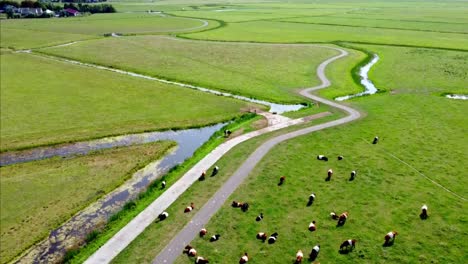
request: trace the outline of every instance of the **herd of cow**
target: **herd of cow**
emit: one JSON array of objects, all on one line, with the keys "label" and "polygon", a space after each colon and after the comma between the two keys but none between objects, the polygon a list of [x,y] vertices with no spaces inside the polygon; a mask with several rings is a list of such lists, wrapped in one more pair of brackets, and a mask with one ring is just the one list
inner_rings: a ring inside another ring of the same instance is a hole
[{"label": "herd of cow", "polygon": [[[197,264],[209,263],[208,259],[197,255],[197,251],[191,246],[187,245],[183,253],[188,255],[190,257],[196,257],[195,262]],[[269,236],[264,232],[258,232],[256,236],[257,239],[263,242],[268,241],[269,244],[273,244],[277,241],[279,233],[275,232]],[[340,252],[345,253],[351,252],[355,247],[356,243],[356,239],[349,239],[342,242],[340,246]],[[332,211],[330,214],[331,219],[337,220],[337,226],[343,226],[348,218],[349,214],[348,212],[344,212],[339,215]],[[398,233],[395,231],[389,231],[384,237],[384,245],[388,246],[393,244]],[[232,201],[231,207],[240,208],[245,213],[249,208],[249,204],[245,202]],[[316,244],[312,249],[309,255],[309,260],[314,261],[318,256],[320,249],[320,245]],[[425,220],[428,216],[428,209],[427,205],[423,205],[421,209],[420,218]],[[295,263],[302,263],[304,256],[302,250],[297,250]],[[249,262],[249,257],[248,253],[244,253],[238,263],[243,264]],[[317,231],[316,222],[312,221],[309,225],[308,230],[312,232]],[[312,205],[316,198],[315,192],[309,195],[308,206]],[[191,212],[194,208],[194,204],[192,203],[184,209],[185,214]],[[159,221],[166,219],[169,216],[167,212],[164,212],[158,216]],[[220,238],[220,234],[215,234],[210,238],[210,242],[218,241]],[[331,180],[333,173],[332,169],[327,170],[327,181]],[[316,159],[323,161],[328,161],[328,157],[319,154]],[[204,237],[207,233],[207,231],[204,227],[199,233],[200,237]],[[278,186],[285,184],[286,177],[282,176],[279,181]],[[219,167],[215,166],[212,173],[212,176],[216,175],[219,171]],[[257,222],[263,220],[263,212],[255,218]],[[352,171],[350,180],[354,180],[356,176],[356,171]],[[199,179],[204,181],[206,174],[204,170]],[[374,137],[373,144],[378,144],[378,137]],[[344,156],[338,156],[338,160],[342,160]],[[165,186],[165,181],[163,184],[163,189]]]}]

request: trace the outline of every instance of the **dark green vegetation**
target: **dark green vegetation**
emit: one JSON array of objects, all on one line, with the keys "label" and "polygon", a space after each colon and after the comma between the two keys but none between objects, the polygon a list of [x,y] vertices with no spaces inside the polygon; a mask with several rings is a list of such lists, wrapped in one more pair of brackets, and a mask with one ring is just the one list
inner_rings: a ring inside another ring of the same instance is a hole
[{"label": "dark green vegetation", "polygon": [[[244,102],[232,99],[210,95],[152,81],[129,77],[124,75],[75,65],[27,54],[7,54],[1,56],[2,64],[9,67],[1,67],[1,113],[1,151],[47,144],[75,141],[112,135],[173,128],[186,128],[224,121],[240,115],[240,109],[248,106]],[[23,78],[17,78],[19,72]]]},{"label": "dark green vegetation", "polygon": [[49,232],[80,210],[120,185],[134,173],[152,161],[156,160],[162,156],[176,144],[172,142],[158,142],[147,144],[113,149],[92,153],[88,155],[65,159],[56,158],[8,166],[0,168],[1,226],[1,255],[2,263],[6,262],[39,240],[44,238]]},{"label": "dark green vegetation", "polygon": [[102,65],[107,65],[145,74],[230,92],[256,98],[279,102],[301,102],[305,101],[294,91],[299,87],[308,87],[317,80],[315,73],[317,67],[320,62],[338,52],[334,50],[308,45],[261,45],[245,43],[240,44],[190,41],[164,37],[149,36],[131,37],[94,40],[63,47],[41,49],[40,52]]}]

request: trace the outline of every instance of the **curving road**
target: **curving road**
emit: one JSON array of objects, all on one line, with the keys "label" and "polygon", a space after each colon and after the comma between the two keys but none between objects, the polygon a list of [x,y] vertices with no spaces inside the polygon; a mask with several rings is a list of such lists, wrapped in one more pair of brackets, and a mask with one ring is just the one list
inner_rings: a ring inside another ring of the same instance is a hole
[{"label": "curving road", "polygon": [[195,215],[192,219],[172,240],[160,253],[152,262],[157,264],[166,263],[173,263],[183,250],[185,246],[191,242],[198,234],[199,230],[207,224],[210,219],[221,207],[225,203],[227,199],[237,188],[255,167],[259,162],[273,147],[282,142],[293,138],[327,128],[336,126],[350,122],[357,119],[361,116],[359,112],[351,108],[323,98],[310,94],[310,92],[327,87],[332,83],[325,77],[325,69],[328,64],[332,62],[348,55],[347,51],[337,48],[326,47],[339,51],[340,54],[324,61],[318,66],[316,74],[323,84],[300,91],[300,94],[315,101],[340,109],[347,113],[348,115],[340,119],[287,133],[273,138],[264,143],[256,149],[225,183]]}]

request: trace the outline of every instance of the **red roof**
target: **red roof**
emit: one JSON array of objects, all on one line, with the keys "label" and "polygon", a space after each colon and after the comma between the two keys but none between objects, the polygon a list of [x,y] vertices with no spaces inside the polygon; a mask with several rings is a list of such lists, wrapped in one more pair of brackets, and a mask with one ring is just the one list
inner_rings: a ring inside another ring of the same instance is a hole
[{"label": "red roof", "polygon": [[63,10],[65,10],[65,11],[72,14],[76,14],[80,12],[79,11],[69,8]]}]

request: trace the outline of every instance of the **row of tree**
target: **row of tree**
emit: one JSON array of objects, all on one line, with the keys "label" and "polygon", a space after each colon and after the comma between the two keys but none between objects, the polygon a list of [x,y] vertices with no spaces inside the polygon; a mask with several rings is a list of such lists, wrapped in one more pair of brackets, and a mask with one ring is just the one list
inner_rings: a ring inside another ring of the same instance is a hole
[{"label": "row of tree", "polygon": [[27,0],[25,0],[19,3],[19,2],[8,0],[0,0],[0,9],[5,10],[7,6],[12,6],[18,8],[40,8],[43,10],[51,10],[57,13],[59,13],[65,9],[70,8],[78,11],[84,13],[113,13],[117,11],[112,5],[108,4],[85,4],[77,3],[79,4],[69,3],[65,3],[63,6],[59,4],[55,4],[50,2],[42,2]]},{"label": "row of tree", "polygon": [[74,3],[68,3],[70,4],[65,3],[63,8],[65,9],[69,8],[72,9],[77,10],[83,13],[93,13],[91,14],[98,13],[114,13],[117,11],[116,10],[112,5],[108,4],[95,4],[91,5],[78,3],[76,6]]}]

